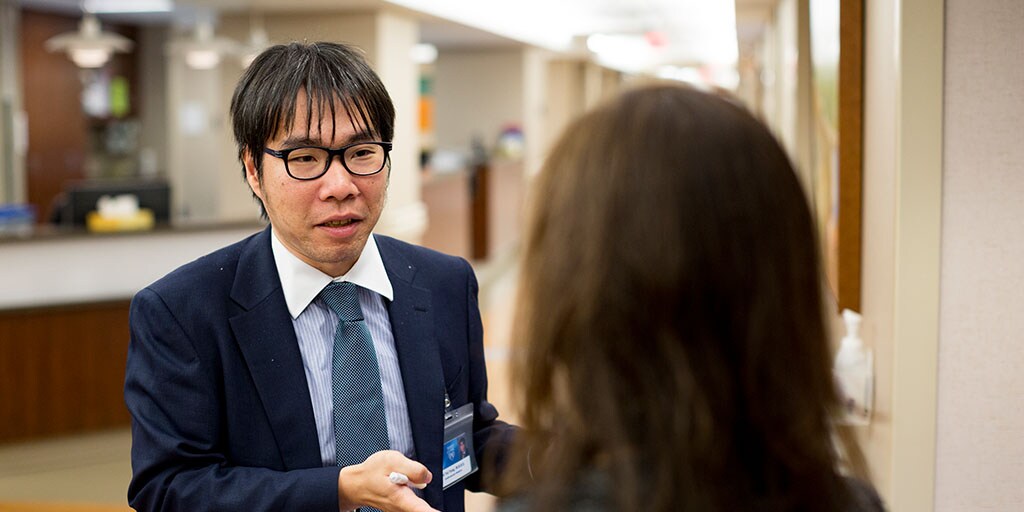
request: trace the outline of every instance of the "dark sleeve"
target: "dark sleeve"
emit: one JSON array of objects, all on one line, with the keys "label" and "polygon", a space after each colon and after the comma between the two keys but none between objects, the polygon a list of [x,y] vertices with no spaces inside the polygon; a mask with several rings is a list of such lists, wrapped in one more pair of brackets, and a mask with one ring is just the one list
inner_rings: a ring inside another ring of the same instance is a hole
[{"label": "dark sleeve", "polygon": [[[132,478],[128,491],[129,504],[137,510],[184,511],[208,510],[229,511],[312,510],[338,510],[337,483],[339,468],[318,468],[290,471],[276,471],[266,468],[233,466],[225,453],[224,445],[222,377],[215,364],[203,360],[194,344],[205,340],[192,340],[162,298],[147,288],[135,296],[130,309],[131,336],[126,369],[125,400],[132,417]],[[192,321],[201,316],[192,314]]]},{"label": "dark sleeve", "polygon": [[466,479],[466,489],[476,492],[493,492],[496,477],[503,467],[508,453],[512,445],[517,428],[497,419],[499,414],[497,409],[487,400],[487,380],[483,342],[483,332],[478,301],[478,283],[472,269],[468,263],[463,261],[467,277],[467,316],[469,324],[469,398],[475,404],[474,421],[474,449],[481,469]]},{"label": "dark sleeve", "polygon": [[873,487],[869,484],[861,480],[852,478],[846,478],[854,501],[854,505],[850,512],[884,512],[886,509],[881,498]]},{"label": "dark sleeve", "polygon": [[[614,501],[608,477],[604,473],[588,472],[580,475],[571,488],[567,489],[566,503],[560,503],[558,509],[567,512],[604,512],[617,509],[613,506]],[[496,512],[527,512],[534,509],[539,501],[536,496],[536,491],[528,490],[521,494],[504,498],[497,504]],[[679,507],[682,511],[685,507]]]}]

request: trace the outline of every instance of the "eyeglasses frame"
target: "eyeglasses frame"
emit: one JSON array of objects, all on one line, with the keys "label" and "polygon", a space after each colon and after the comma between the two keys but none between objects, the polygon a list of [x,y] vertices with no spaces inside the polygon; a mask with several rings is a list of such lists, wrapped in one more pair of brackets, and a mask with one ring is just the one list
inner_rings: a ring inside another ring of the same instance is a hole
[{"label": "eyeglasses frame", "polygon": [[[291,178],[302,181],[309,181],[318,179],[326,174],[334,160],[335,156],[339,157],[343,167],[347,172],[354,176],[372,176],[381,172],[388,164],[390,160],[390,153],[394,143],[379,141],[358,141],[335,149],[319,146],[299,146],[282,150],[276,150],[269,148],[264,148],[264,153],[279,158],[283,160],[286,172]],[[385,156],[381,166],[376,172],[362,174],[354,172],[350,169],[345,161],[345,151],[353,147],[367,144],[376,145],[381,147],[385,151]],[[288,157],[291,152],[301,149],[318,149],[326,151],[328,155],[323,171],[316,176],[303,178],[297,177],[291,173],[288,163]]]}]

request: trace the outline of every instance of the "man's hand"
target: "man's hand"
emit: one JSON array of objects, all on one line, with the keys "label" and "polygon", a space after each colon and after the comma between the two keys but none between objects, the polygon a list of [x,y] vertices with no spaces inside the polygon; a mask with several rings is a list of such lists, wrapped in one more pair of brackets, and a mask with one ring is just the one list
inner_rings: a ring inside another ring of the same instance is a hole
[{"label": "man's hand", "polygon": [[387,450],[374,453],[362,463],[344,467],[340,471],[338,480],[339,508],[342,512],[364,506],[373,507],[386,512],[438,512],[415,494],[409,486],[392,483],[389,478],[390,472],[397,472],[407,475],[411,484],[428,484],[433,477],[424,465],[407,458],[399,452]]}]

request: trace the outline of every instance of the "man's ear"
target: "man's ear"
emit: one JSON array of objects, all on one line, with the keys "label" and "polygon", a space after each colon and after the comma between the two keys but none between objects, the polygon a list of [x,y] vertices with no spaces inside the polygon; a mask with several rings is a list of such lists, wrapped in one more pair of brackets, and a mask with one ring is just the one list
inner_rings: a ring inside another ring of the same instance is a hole
[{"label": "man's ear", "polygon": [[261,182],[254,159],[250,150],[245,150],[243,158],[243,163],[245,170],[245,178],[253,193],[263,201]]}]

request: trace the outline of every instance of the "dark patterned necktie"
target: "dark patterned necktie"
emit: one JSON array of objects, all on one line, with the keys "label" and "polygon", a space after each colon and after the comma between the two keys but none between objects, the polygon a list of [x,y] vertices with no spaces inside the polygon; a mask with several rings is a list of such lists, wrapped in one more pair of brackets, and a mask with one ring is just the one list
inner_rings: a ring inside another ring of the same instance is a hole
[{"label": "dark patterned necktie", "polygon": [[380,373],[373,342],[363,317],[358,297],[357,286],[348,282],[332,282],[321,293],[322,300],[340,317],[335,333],[332,366],[333,417],[337,466],[346,466],[361,463],[372,454],[389,448],[389,442]]}]

